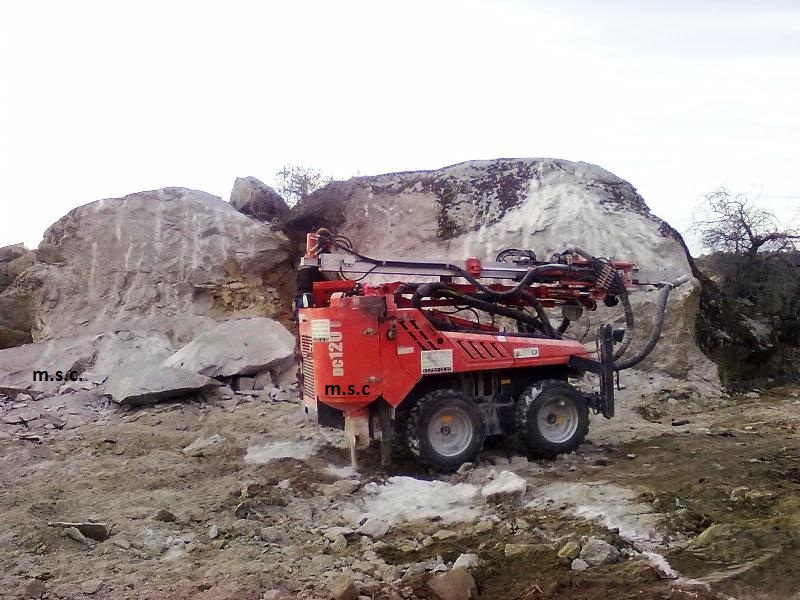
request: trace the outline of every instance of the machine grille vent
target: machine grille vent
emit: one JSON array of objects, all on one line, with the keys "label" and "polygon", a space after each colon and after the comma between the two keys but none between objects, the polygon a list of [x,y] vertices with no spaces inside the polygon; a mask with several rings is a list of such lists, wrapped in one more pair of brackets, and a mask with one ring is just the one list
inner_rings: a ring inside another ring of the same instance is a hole
[{"label": "machine grille vent", "polygon": [[311,336],[307,335],[301,335],[301,342],[302,366],[303,388],[303,396],[315,403],[316,400],[314,381],[314,374]]},{"label": "machine grille vent", "polygon": [[508,353],[502,345],[492,342],[459,340],[459,345],[471,360],[506,358],[510,357]]},{"label": "machine grille vent", "polygon": [[400,325],[403,329],[420,348],[424,350],[432,350],[436,349],[436,345],[433,342],[417,324],[414,320],[409,320],[407,321],[399,321]]}]

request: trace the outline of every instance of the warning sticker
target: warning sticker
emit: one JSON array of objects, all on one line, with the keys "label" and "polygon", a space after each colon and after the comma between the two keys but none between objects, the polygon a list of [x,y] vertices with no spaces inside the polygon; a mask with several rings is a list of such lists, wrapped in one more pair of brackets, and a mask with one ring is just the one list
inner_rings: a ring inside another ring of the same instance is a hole
[{"label": "warning sticker", "polygon": [[330,340],[330,320],[326,319],[311,319],[311,333],[312,341],[329,342]]},{"label": "warning sticker", "polygon": [[453,355],[451,349],[443,350],[421,351],[421,373],[426,374],[445,373],[453,371]]},{"label": "warning sticker", "polygon": [[539,356],[539,351],[538,347],[530,347],[526,348],[514,348],[514,358],[535,358]]}]

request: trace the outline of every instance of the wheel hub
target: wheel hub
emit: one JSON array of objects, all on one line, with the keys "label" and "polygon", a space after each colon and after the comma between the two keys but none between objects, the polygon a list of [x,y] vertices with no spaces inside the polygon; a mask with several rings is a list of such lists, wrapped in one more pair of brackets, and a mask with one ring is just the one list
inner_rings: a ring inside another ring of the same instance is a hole
[{"label": "wheel hub", "polygon": [[551,443],[564,443],[571,439],[578,429],[579,423],[579,414],[577,408],[573,402],[560,398],[555,398],[548,401],[540,408],[538,418],[538,426],[542,436]]},{"label": "wheel hub", "polygon": [[454,456],[460,454],[471,444],[474,434],[472,423],[468,415],[460,410],[451,407],[438,412],[431,418],[428,430],[428,440],[435,451],[445,456]]}]

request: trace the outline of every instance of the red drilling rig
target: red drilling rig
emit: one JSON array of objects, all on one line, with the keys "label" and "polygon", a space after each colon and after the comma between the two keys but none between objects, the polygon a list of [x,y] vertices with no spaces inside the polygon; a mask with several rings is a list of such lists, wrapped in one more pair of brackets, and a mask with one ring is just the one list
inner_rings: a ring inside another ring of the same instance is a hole
[{"label": "red drilling rig", "polygon": [[[587,435],[590,410],[610,419],[614,414],[614,375],[641,362],[659,339],[669,290],[689,280],[687,274],[668,282],[641,273],[632,263],[599,258],[576,246],[540,262],[531,250],[505,249],[490,263],[472,257],[462,262],[427,260],[383,260],[358,254],[349,240],[323,229],[307,235],[307,247],[298,276],[297,304],[302,362],[301,374],[304,409],[323,425],[344,429],[356,467],[356,449],[379,439],[383,463],[389,463],[392,443],[402,442],[422,462],[437,469],[453,469],[477,456],[486,436],[513,433],[536,455],[551,456],[574,450]],[[629,289],[645,285],[660,287],[655,324],[641,350],[628,357],[635,324],[628,296]],[[600,301],[609,306],[621,305],[625,315],[625,330],[605,324],[599,328],[593,353],[566,332],[585,310],[594,311]],[[599,376],[598,390],[584,394],[568,382],[589,372]],[[370,284],[362,282],[368,275],[399,276],[403,281]],[[547,310],[561,306],[563,320],[556,326],[552,325]]]}]

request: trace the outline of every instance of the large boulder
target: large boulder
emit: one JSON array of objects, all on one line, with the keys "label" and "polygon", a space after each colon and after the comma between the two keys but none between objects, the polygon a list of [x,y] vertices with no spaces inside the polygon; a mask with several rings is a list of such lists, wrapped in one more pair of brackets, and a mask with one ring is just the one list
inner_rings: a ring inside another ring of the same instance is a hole
[{"label": "large boulder", "polygon": [[90,203],[72,210],[48,229],[38,251],[52,259],[32,265],[3,292],[31,298],[30,307],[34,340],[135,329],[161,332],[178,345],[212,327],[218,320],[254,316],[288,317],[291,308],[281,287],[291,285],[290,266],[286,235],[247,217],[219,198],[203,192],[179,188],[168,188]]},{"label": "large boulder", "polygon": [[[542,260],[570,245],[580,245],[596,255],[632,261],[645,270],[661,269],[665,276],[691,272],[687,250],[679,234],[665,222],[654,215],[632,185],[600,167],[586,163],[534,158],[466,162],[434,171],[417,171],[356,178],[327,185],[296,205],[286,225],[296,244],[302,244],[306,232],[322,225],[350,238],[358,251],[376,257],[461,259],[472,256],[492,259],[501,248],[532,248]],[[674,294],[663,336],[666,351],[657,350],[643,366],[679,377],[716,381],[715,366],[696,348],[694,328],[699,288],[695,280]],[[633,294],[634,310],[644,327],[639,328],[639,345],[647,332],[656,292]],[[593,327],[600,323],[595,317]]]},{"label": "large boulder", "polygon": [[290,209],[286,202],[274,189],[253,177],[243,177],[235,180],[230,199],[230,204],[240,212],[254,219],[267,222],[282,221],[288,217]]},{"label": "large boulder", "polygon": [[211,377],[222,377],[253,374],[268,369],[275,369],[277,374],[288,368],[293,361],[295,341],[294,337],[282,324],[267,318],[251,318],[222,322],[199,336],[164,361],[165,367],[175,367]]}]

